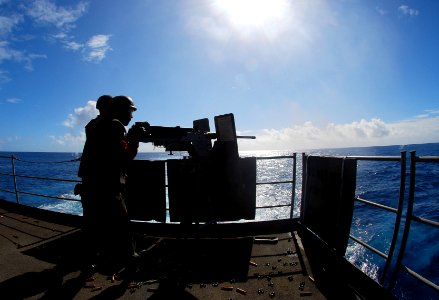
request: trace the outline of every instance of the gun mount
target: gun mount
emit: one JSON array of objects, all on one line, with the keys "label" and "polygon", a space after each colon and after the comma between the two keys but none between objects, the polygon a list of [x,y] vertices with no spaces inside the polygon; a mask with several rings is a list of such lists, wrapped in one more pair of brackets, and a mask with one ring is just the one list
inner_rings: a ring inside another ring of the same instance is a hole
[{"label": "gun mount", "polygon": [[[251,157],[240,158],[238,153],[237,138],[256,138],[251,136],[237,136],[235,126],[233,113],[214,117],[216,133],[211,133],[208,119],[195,120],[192,128],[152,126],[147,123],[139,123],[133,126],[143,126],[145,135],[140,141],[163,147],[168,151],[188,151],[190,158],[180,160],[170,160],[166,162],[166,173],[164,161],[132,161],[128,173],[127,187],[128,203],[131,212],[149,212],[158,211],[155,220],[162,221],[165,217],[165,176],[167,176],[167,186],[171,221],[190,223],[195,222],[206,222],[222,220],[255,219],[256,189],[256,159]],[[148,201],[143,202],[138,200],[145,198],[145,191],[148,191]],[[150,201],[150,209],[141,209]],[[146,216],[135,216],[140,219]],[[212,140],[216,141],[212,147]]]}]

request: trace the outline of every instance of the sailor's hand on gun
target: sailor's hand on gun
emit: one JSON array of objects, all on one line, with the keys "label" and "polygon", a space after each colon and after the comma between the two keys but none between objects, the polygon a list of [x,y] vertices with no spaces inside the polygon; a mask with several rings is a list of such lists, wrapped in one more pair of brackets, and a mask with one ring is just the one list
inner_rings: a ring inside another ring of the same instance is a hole
[{"label": "sailor's hand on gun", "polygon": [[148,122],[136,122],[129,130],[127,134],[127,137],[130,142],[139,143],[140,140],[149,134],[149,128],[150,126]]}]

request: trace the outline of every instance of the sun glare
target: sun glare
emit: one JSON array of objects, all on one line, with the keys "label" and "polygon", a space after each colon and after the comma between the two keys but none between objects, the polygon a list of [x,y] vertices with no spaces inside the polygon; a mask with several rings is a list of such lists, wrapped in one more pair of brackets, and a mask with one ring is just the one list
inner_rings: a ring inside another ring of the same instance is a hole
[{"label": "sun glare", "polygon": [[215,5],[219,12],[227,18],[232,25],[239,27],[262,27],[282,20],[285,15],[285,12],[287,8],[287,4],[286,0],[217,0]]}]

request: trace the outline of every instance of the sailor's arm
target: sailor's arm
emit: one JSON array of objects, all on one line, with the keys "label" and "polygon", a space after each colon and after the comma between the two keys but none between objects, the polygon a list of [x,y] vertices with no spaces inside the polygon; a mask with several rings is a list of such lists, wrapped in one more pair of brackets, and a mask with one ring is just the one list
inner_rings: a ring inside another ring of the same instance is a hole
[{"label": "sailor's arm", "polygon": [[117,137],[117,141],[120,149],[123,153],[126,159],[130,160],[134,159],[137,154],[139,145],[139,138],[135,135],[130,135],[130,136],[129,140],[126,135],[126,131],[124,126],[119,122],[118,121],[113,123],[113,127],[115,131]]}]

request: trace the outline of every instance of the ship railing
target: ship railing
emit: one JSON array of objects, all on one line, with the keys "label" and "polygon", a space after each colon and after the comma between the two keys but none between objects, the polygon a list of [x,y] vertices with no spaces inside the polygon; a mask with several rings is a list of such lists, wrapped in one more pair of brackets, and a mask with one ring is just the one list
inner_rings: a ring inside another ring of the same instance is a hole
[{"label": "ship railing", "polygon": [[[296,186],[297,178],[297,153],[293,153],[290,155],[268,156],[259,156],[255,157],[256,161],[277,160],[292,160],[292,175],[290,179],[283,180],[263,181],[256,181],[256,187],[261,186],[268,185],[273,186],[278,185],[291,184],[291,196],[288,203],[284,204],[269,205],[255,206],[256,210],[270,209],[277,208],[290,208],[290,215],[288,219],[293,219],[294,215],[295,199]],[[166,210],[169,215],[170,208],[166,206]],[[169,189],[169,185],[166,182],[165,187]],[[281,219],[275,219],[272,221],[278,221]],[[258,167],[257,170],[258,173]]]},{"label": "ship railing", "polygon": [[[355,200],[361,203],[396,214],[394,228],[391,243],[388,252],[384,253],[358,238],[350,234],[349,238],[374,253],[385,259],[385,264],[381,275],[378,282],[391,292],[396,285],[398,273],[402,270],[416,279],[439,292],[439,286],[403,264],[403,260],[410,230],[411,222],[416,222],[439,228],[439,222],[417,216],[413,214],[413,206],[415,197],[416,167],[417,163],[439,163],[439,156],[431,156],[417,157],[415,151],[411,152],[410,162],[409,185],[409,193],[405,213],[404,209],[406,185],[406,152],[402,151],[400,156],[348,156],[356,160],[373,161],[385,161],[394,162],[396,161],[400,163],[400,187],[398,203],[396,208],[385,205],[356,196]],[[397,238],[402,229],[403,233],[401,238]],[[399,243],[398,254],[394,253]],[[404,216],[406,221],[402,224]],[[392,264],[394,265],[391,271]]]},{"label": "ship railing", "polygon": [[410,174],[409,193],[405,223],[399,254],[396,261],[395,268],[389,283],[389,288],[392,289],[396,283],[397,276],[400,270],[403,270],[413,277],[439,292],[439,286],[403,264],[402,260],[403,260],[405,249],[407,245],[411,225],[412,221],[420,223],[439,229],[439,222],[420,217],[413,214],[413,207],[415,198],[416,178],[416,167],[418,163],[426,164],[427,163],[434,163],[439,164],[439,156],[426,156],[422,157],[416,156],[416,151],[412,151],[410,154]]},{"label": "ship railing", "polygon": [[385,259],[385,265],[381,276],[378,283],[383,284],[384,281],[391,264],[398,238],[398,236],[401,220],[403,213],[403,207],[405,194],[406,164],[406,152],[401,152],[401,156],[351,156],[350,158],[356,159],[358,161],[369,161],[400,162],[400,186],[398,203],[396,208],[385,205],[369,200],[364,199],[358,196],[354,199],[359,202],[376,208],[383,209],[396,214],[394,229],[390,246],[387,254],[375,248],[358,238],[350,234],[349,238]]},{"label": "ship railing", "polygon": [[[17,180],[18,178],[29,179],[37,181],[67,182],[74,183],[78,183],[82,182],[78,179],[55,178],[34,176],[29,175],[17,174],[16,169],[15,161],[22,161],[12,154],[7,156],[1,155],[0,159],[10,159],[11,171],[10,173],[0,172],[0,176],[7,176],[12,177],[13,185],[13,190],[5,189],[0,186],[0,191],[5,193],[14,194],[15,196],[15,202],[20,205],[20,195],[26,195],[44,198],[54,199],[64,201],[69,201],[80,202],[80,200],[78,199],[67,197],[62,197],[44,194],[21,190],[18,185]],[[64,161],[56,162],[43,162],[24,161],[22,162],[29,163],[55,164],[62,163],[69,163],[74,162],[79,160],[75,159],[73,160]]]},{"label": "ship railing", "polygon": [[256,182],[256,186],[271,185],[291,184],[291,195],[290,202],[287,204],[270,205],[262,206],[256,206],[256,209],[268,209],[275,208],[290,207],[290,219],[293,219],[294,215],[295,200],[297,175],[297,154],[293,153],[292,155],[280,156],[256,157],[256,161],[268,160],[292,159],[292,177],[290,180],[270,181]]},{"label": "ship railing", "polygon": [[[78,159],[58,162],[37,162],[20,160],[16,156],[12,155],[4,156],[0,155],[0,159],[6,159],[10,160],[11,169],[9,173],[0,172],[0,176],[8,176],[12,177],[13,183],[13,189],[11,190],[5,189],[0,186],[0,192],[3,192],[15,195],[15,203],[20,204],[20,195],[26,195],[44,198],[54,199],[64,201],[68,201],[81,202],[77,199],[68,197],[62,197],[21,190],[17,181],[18,178],[46,181],[64,182],[68,182],[76,184],[82,182],[78,179],[55,178],[34,176],[18,174],[16,171],[15,161],[21,161],[27,163],[42,163],[46,164],[55,163],[65,163],[78,161]],[[292,178],[286,180],[270,181],[256,182],[256,186],[271,185],[291,184],[291,197],[288,201],[284,201],[286,204],[260,206],[256,206],[256,210],[278,208],[286,207],[290,207],[290,218],[293,218],[294,207],[295,203],[296,177],[297,156],[295,152],[291,155],[277,156],[264,156],[256,157],[256,161],[267,160],[292,160],[292,171],[291,169]],[[166,209],[169,214],[169,206]],[[279,221],[279,219],[275,219],[274,221]],[[167,183],[165,188],[168,188]]]}]

